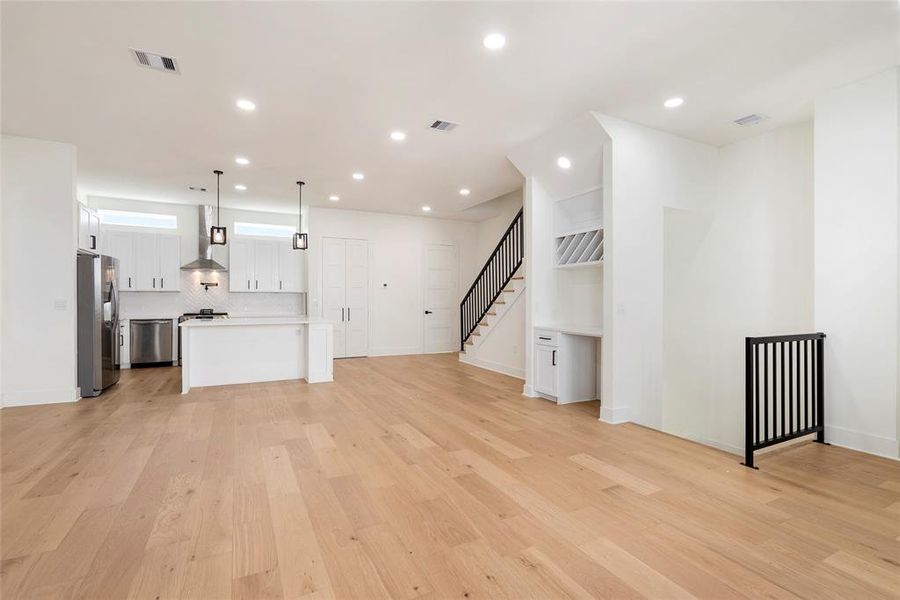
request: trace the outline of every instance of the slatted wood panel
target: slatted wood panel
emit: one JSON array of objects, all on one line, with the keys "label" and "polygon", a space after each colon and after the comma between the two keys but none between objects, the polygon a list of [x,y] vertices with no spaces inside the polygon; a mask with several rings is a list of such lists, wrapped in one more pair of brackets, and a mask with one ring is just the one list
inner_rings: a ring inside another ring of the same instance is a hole
[{"label": "slatted wood panel", "polygon": [[309,385],[295,382],[199,389],[180,397],[178,369],[131,370],[111,393],[75,404],[3,410],[2,419],[2,586],[3,598],[430,598],[752,598],[757,597],[896,598],[900,573],[900,465],[835,447],[801,444],[758,455],[763,471],[741,468],[731,455],[633,425],[612,426],[598,422],[596,402],[561,407],[521,396],[521,381],[461,364],[453,354],[338,361],[333,384]]}]

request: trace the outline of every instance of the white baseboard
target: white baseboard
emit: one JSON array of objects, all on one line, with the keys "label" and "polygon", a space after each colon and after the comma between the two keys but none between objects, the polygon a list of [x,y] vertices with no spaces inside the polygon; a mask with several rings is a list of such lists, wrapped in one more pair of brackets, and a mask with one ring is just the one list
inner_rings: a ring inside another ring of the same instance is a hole
[{"label": "white baseboard", "polygon": [[491,361],[487,361],[469,356],[464,353],[459,356],[460,362],[513,377],[524,379],[524,369],[501,364]]},{"label": "white baseboard", "polygon": [[49,390],[23,390],[3,393],[2,398],[2,408],[22,406],[31,406],[47,404],[69,403],[78,401],[79,397],[79,392],[77,387],[75,388],[64,388]]},{"label": "white baseboard", "polygon": [[599,420],[611,424],[618,424],[625,423],[630,421],[629,414],[629,407],[606,407],[601,404],[601,408]]},{"label": "white baseboard", "polygon": [[825,441],[834,445],[897,460],[900,455],[900,445],[897,440],[865,433],[841,427],[826,425],[825,434]]},{"label": "white baseboard", "polygon": [[535,392],[531,384],[525,383],[523,386],[523,393],[526,397],[535,398],[541,397]]},{"label": "white baseboard", "polygon": [[686,438],[704,445],[708,446],[739,456],[744,456],[744,448],[741,446],[734,446],[734,445],[703,437],[688,437]]},{"label": "white baseboard", "polygon": [[400,356],[422,354],[422,348],[419,346],[402,346],[398,347],[390,347],[370,348],[367,356],[371,357],[394,356]]}]

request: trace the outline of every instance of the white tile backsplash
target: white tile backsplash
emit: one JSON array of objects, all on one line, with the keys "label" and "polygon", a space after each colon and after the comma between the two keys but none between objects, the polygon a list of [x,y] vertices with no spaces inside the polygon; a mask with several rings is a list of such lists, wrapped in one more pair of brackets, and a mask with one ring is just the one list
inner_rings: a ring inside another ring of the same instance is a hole
[{"label": "white tile backsplash", "polygon": [[[231,293],[228,289],[228,272],[181,271],[181,290],[177,293],[149,292],[121,292],[120,297],[120,310],[123,317],[136,316],[161,317],[178,315],[188,312],[197,312],[203,308],[211,308],[218,312],[226,312],[233,316],[269,316],[302,315],[306,314],[306,293]],[[220,285],[205,290],[200,282],[216,282]]]}]

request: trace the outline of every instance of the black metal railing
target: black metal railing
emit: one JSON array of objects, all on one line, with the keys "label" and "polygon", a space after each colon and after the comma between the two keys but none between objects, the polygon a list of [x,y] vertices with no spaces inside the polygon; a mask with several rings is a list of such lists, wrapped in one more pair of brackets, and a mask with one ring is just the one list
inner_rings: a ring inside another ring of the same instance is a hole
[{"label": "black metal railing", "polygon": [[747,337],[745,343],[745,369],[746,377],[745,406],[745,465],[754,469],[754,451],[816,432],[816,442],[825,443],[824,426],[824,333],[762,337]]},{"label": "black metal railing", "polygon": [[502,237],[460,304],[460,349],[464,350],[465,342],[474,331],[520,266],[524,255],[524,236],[523,211],[521,208]]}]

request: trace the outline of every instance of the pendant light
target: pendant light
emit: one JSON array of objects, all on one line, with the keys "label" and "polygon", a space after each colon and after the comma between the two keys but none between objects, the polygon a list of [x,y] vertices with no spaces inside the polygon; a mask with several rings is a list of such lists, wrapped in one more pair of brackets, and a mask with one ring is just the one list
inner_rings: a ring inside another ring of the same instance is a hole
[{"label": "pendant light", "polygon": [[293,236],[293,250],[308,250],[308,233],[301,233],[302,225],[302,187],[306,183],[302,181],[297,181],[298,189],[298,231]]},{"label": "pendant light", "polygon": [[213,170],[217,178],[217,208],[216,225],[210,227],[210,245],[226,245],[227,237],[226,227],[220,227],[220,187],[219,180],[224,171],[218,170]]}]

